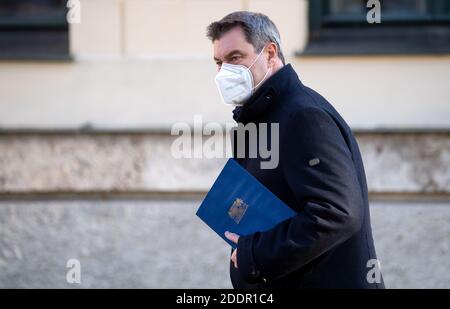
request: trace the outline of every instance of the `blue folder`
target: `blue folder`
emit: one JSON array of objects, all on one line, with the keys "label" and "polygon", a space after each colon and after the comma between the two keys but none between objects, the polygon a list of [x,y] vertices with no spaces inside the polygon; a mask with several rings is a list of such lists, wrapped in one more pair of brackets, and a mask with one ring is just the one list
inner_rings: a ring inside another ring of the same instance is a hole
[{"label": "blue folder", "polygon": [[265,231],[273,227],[279,223],[296,215],[297,213],[284,203],[263,185],[257,179],[241,166],[233,159],[229,159],[208,193],[197,211],[196,215],[202,220],[222,238],[234,248],[238,247],[224,236],[225,231],[230,231],[242,236]]}]

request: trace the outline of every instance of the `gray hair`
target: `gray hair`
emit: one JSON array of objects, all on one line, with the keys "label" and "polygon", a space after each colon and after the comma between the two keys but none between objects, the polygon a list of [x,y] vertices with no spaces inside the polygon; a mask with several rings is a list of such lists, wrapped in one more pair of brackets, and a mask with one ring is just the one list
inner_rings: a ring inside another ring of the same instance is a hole
[{"label": "gray hair", "polygon": [[253,45],[258,54],[268,43],[275,43],[277,47],[277,55],[285,65],[285,59],[281,49],[281,39],[278,30],[273,22],[264,14],[245,11],[238,11],[229,14],[220,20],[212,23],[207,28],[207,37],[212,41],[218,40],[228,31],[237,26],[241,27],[245,33],[246,39],[249,43]]}]

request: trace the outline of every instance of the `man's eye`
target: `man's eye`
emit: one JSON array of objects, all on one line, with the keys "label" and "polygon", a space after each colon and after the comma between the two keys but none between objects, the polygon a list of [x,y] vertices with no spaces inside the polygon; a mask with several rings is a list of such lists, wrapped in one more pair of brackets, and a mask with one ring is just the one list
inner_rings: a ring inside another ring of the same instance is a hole
[{"label": "man's eye", "polygon": [[235,62],[239,60],[239,56],[235,56],[230,59],[232,60],[230,61]]}]

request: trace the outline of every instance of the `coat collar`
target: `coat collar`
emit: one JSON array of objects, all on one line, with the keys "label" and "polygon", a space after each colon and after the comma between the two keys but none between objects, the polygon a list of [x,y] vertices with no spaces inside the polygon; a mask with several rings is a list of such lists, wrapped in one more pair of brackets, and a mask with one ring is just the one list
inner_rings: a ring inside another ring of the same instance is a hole
[{"label": "coat collar", "polygon": [[257,120],[272,104],[277,104],[281,96],[292,87],[299,86],[301,83],[296,73],[290,64],[287,64],[265,81],[245,103],[243,106],[237,107],[233,110],[233,118],[236,122],[247,123]]}]

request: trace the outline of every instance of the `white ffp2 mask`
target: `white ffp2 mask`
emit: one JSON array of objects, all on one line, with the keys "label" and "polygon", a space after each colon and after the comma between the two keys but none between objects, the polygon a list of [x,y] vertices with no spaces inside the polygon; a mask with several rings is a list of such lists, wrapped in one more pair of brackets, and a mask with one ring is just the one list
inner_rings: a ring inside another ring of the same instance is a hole
[{"label": "white ffp2 mask", "polygon": [[263,79],[255,86],[253,86],[253,77],[250,69],[258,59],[265,49],[264,47],[260,53],[248,68],[246,66],[223,63],[220,70],[216,76],[215,81],[222,99],[223,103],[229,105],[242,106],[245,101],[252,95],[254,90],[264,81],[270,71],[269,68]]}]

